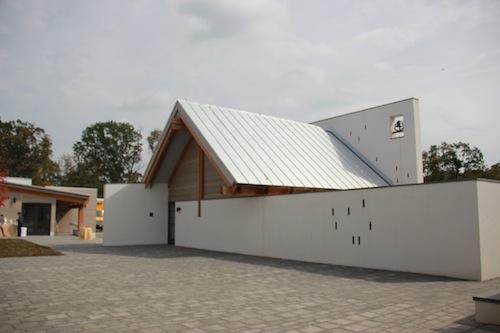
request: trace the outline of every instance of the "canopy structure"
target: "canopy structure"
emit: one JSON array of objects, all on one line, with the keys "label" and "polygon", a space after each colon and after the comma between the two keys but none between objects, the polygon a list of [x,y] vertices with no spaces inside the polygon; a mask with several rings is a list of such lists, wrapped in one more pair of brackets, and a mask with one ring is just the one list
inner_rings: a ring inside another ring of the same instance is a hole
[{"label": "canopy structure", "polygon": [[172,143],[184,145],[188,140],[180,135],[176,135],[179,131],[188,132],[202,149],[227,186],[243,185],[288,188],[305,188],[314,190],[327,189],[349,189],[387,186],[387,182],[334,135],[317,126],[300,122],[228,108],[182,100],[178,100],[163,132],[145,173],[144,180],[146,186],[150,186],[159,173],[173,168],[161,167],[168,153],[169,149],[175,153],[168,158],[174,159],[176,149]]},{"label": "canopy structure", "polygon": [[13,192],[29,194],[29,195],[43,197],[56,199],[57,201],[61,202],[78,207],[84,207],[90,197],[87,195],[80,194],[62,191],[51,189],[45,187],[32,185],[25,185],[5,182],[4,185],[9,192]]}]

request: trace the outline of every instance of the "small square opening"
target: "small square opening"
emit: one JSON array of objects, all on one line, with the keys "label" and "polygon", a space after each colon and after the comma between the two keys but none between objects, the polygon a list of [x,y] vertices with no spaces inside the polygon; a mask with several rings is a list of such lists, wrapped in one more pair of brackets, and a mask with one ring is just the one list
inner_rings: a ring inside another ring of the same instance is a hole
[{"label": "small square opening", "polygon": [[403,115],[398,115],[394,116],[391,116],[390,121],[390,138],[397,138],[404,137],[404,119]]}]

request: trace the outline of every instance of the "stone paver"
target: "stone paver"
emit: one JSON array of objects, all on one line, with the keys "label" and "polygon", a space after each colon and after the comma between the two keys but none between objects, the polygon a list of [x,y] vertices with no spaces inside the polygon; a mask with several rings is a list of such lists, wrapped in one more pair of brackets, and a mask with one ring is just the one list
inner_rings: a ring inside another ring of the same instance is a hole
[{"label": "stone paver", "polygon": [[480,325],[473,320],[474,306],[471,297],[476,293],[500,287],[500,279],[483,282],[463,281],[429,276],[298,262],[220,253],[167,246],[102,247],[99,241],[85,242],[72,237],[30,237],[32,241],[52,246],[64,252],[65,256],[0,259],[0,332],[194,332],[303,332],[500,332],[500,327]]}]

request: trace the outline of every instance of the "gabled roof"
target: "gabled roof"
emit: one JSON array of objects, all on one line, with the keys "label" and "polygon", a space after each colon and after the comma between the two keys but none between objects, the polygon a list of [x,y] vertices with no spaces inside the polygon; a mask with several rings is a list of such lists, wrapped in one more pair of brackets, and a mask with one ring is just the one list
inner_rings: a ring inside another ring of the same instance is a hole
[{"label": "gabled roof", "polygon": [[169,140],[169,129],[176,119],[180,118],[196,140],[207,153],[230,185],[257,185],[325,189],[347,189],[382,186],[389,185],[381,177],[332,134],[315,125],[222,107],[183,100],[178,100],[146,171],[144,180],[146,184],[151,183],[157,170],[153,167],[164,154],[163,150],[169,145],[162,141]]}]

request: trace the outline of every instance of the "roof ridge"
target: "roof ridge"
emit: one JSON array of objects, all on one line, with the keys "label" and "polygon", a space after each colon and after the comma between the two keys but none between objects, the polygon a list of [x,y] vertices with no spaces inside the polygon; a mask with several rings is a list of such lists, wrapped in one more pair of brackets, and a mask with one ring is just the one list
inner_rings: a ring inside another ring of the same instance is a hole
[{"label": "roof ridge", "polygon": [[191,104],[196,104],[202,106],[216,107],[217,108],[228,111],[242,113],[247,114],[251,116],[258,116],[275,119],[277,120],[284,121],[306,125],[321,128],[317,125],[309,123],[302,121],[295,120],[262,113],[253,112],[245,110],[229,107],[213,104],[206,103],[202,103],[185,99],[180,99],[176,100],[182,105],[182,101],[183,102]]}]

